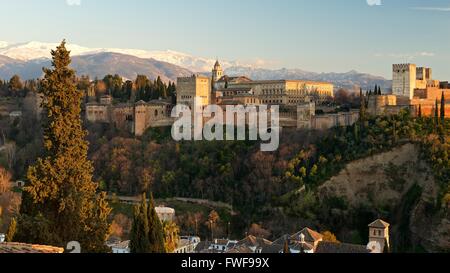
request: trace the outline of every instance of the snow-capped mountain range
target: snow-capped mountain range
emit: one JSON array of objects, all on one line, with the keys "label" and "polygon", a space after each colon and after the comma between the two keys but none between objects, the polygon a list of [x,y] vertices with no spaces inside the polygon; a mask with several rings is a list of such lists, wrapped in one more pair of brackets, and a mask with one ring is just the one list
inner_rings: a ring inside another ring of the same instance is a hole
[{"label": "snow-capped mountain range", "polygon": [[[71,52],[71,56],[76,56],[91,55],[101,53],[119,53],[145,59],[152,59],[177,65],[195,72],[201,72],[210,71],[216,60],[202,57],[197,57],[184,53],[171,50],[161,51],[151,51],[136,49],[104,48],[90,48],[68,43],[67,47]],[[58,46],[58,43],[47,43],[34,41],[25,43],[21,43],[9,44],[10,43],[0,41],[0,55],[6,56],[16,60],[27,61],[46,58],[50,58],[50,51]],[[225,68],[233,66],[248,66],[248,64],[240,63],[236,61],[221,61],[222,66]]]},{"label": "snow-capped mountain range", "polygon": [[[139,74],[143,74],[153,78],[159,76],[166,81],[175,81],[177,77],[190,75],[196,73],[209,74],[216,60],[211,58],[199,57],[180,52],[170,50],[162,51],[152,51],[136,49],[102,48],[90,48],[69,43],[66,47],[70,50],[73,60],[72,65],[79,75],[89,75],[92,79],[96,77],[101,78],[108,74],[118,74],[127,79],[133,79]],[[391,82],[385,78],[355,71],[343,73],[319,73],[311,72],[300,69],[279,69],[275,70],[260,68],[252,64],[235,61],[219,60],[226,74],[232,76],[244,75],[256,80],[266,80],[291,79],[325,81],[334,83],[336,90],[341,87],[356,90],[361,86],[366,89],[371,88],[376,84],[386,90],[390,88]],[[37,78],[42,76],[42,67],[50,66],[51,50],[57,47],[58,43],[31,42],[23,43],[9,43],[0,41],[0,79],[8,79],[17,74],[23,79]]]}]

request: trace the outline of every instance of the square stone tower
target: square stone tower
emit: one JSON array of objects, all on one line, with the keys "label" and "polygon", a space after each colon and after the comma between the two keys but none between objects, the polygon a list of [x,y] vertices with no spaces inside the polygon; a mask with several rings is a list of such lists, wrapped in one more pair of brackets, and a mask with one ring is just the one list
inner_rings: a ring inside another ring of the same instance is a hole
[{"label": "square stone tower", "polygon": [[181,77],[177,79],[177,104],[181,104],[186,105],[193,109],[195,103],[201,104],[198,107],[203,107],[208,106],[211,102],[211,79],[208,77],[200,75],[194,75],[190,77]]},{"label": "square stone tower", "polygon": [[416,90],[417,68],[415,64],[394,64],[393,67],[393,91],[392,89],[393,94],[400,97],[404,97],[409,99],[413,99],[414,93],[415,88]]},{"label": "square stone tower", "polygon": [[383,253],[386,248],[389,252],[390,250],[389,228],[390,224],[380,219],[377,220],[368,225],[369,229],[369,242],[368,247],[372,252],[373,253]]}]

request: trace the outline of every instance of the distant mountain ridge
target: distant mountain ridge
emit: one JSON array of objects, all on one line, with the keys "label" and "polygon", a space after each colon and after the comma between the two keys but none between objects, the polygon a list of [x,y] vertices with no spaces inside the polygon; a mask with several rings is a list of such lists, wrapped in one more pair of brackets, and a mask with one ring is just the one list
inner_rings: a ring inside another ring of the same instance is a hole
[{"label": "distant mountain ridge", "polygon": [[265,69],[244,67],[231,67],[225,70],[227,75],[234,76],[243,75],[255,80],[271,80],[288,79],[320,81],[333,83],[336,91],[338,88],[355,89],[361,87],[364,89],[374,88],[375,85],[381,86],[383,90],[387,91],[391,89],[392,82],[382,77],[358,72],[353,70],[345,73],[319,73],[306,71],[299,69],[288,69],[284,68],[276,70]]},{"label": "distant mountain ridge", "polygon": [[[177,65],[196,72],[206,71],[210,71],[216,60],[215,59],[199,57],[194,56],[184,53],[171,50],[161,51],[153,51],[137,49],[103,48],[90,48],[69,43],[65,46],[71,51],[71,57],[77,56],[98,54],[99,53],[116,53],[133,56],[144,59],[152,59]],[[51,58],[50,51],[58,46],[58,43],[48,43],[35,41],[24,43],[9,43],[0,41],[0,55],[6,56],[17,60],[26,61],[45,58],[49,59]],[[222,63],[223,67],[237,66],[246,65],[246,64],[235,61],[224,61]]]},{"label": "distant mountain ridge", "polygon": [[[72,57],[72,62],[71,67],[76,70],[78,75],[89,75],[91,79],[98,78],[102,78],[108,74],[118,74],[126,79],[135,79],[138,74],[145,75],[152,79],[156,79],[159,75],[163,81],[176,81],[176,78],[182,76],[191,76],[192,72],[184,68],[172,64],[151,59],[146,59],[138,58],[133,56],[116,53],[105,53],[77,56]],[[2,66],[2,56],[0,56],[0,78],[9,79],[15,74],[19,75],[22,79],[32,79],[42,77],[43,73],[42,68],[51,66],[51,61],[48,59],[43,59],[27,61],[17,61],[6,57]]]},{"label": "distant mountain ridge", "polygon": [[[165,51],[151,51],[135,49],[100,48],[90,48],[72,44],[67,44],[73,59],[72,65],[79,75],[88,75],[92,78],[102,78],[108,74],[118,74],[127,79],[133,79],[139,74],[143,74],[153,78],[160,76],[165,81],[175,81],[178,76],[188,76],[196,72],[209,75],[215,60],[206,58],[193,56],[188,54],[169,50]],[[357,89],[361,87],[367,89],[372,88],[376,85],[381,86],[383,90],[391,90],[391,81],[381,77],[355,71],[351,71],[344,73],[319,73],[311,72],[300,69],[289,69],[283,68],[274,70],[254,67],[248,64],[232,61],[221,60],[220,62],[226,73],[231,76],[244,75],[256,80],[298,79],[330,82],[334,84],[336,91],[338,88]],[[0,78],[9,79],[16,73],[24,79],[38,78],[42,76],[42,67],[50,67],[50,51],[58,46],[58,43],[29,42],[25,43],[9,43],[0,41]]]}]

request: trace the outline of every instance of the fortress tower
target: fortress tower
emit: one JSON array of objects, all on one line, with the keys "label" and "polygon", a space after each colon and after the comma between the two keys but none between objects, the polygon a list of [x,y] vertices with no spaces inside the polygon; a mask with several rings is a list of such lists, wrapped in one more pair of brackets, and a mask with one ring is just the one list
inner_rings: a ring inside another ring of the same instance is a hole
[{"label": "fortress tower", "polygon": [[414,90],[416,89],[417,69],[415,64],[393,64],[393,82],[392,89],[393,95],[404,97],[409,99],[413,99],[414,95]]}]

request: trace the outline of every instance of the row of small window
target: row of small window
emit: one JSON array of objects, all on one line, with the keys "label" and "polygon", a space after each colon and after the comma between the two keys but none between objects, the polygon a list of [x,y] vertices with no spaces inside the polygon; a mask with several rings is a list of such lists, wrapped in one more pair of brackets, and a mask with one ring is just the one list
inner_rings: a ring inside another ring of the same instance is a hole
[{"label": "row of small window", "polygon": [[262,91],[264,95],[275,94],[283,94],[283,90],[281,89],[273,90],[269,90],[263,89],[263,91]]},{"label": "row of small window", "polygon": [[246,102],[248,104],[253,103],[251,104],[256,104],[257,102],[257,100],[255,99],[247,99]]},{"label": "row of small window", "polygon": [[280,104],[284,102],[281,100],[263,100],[263,103],[267,104],[268,102],[269,104],[276,103],[280,103]]},{"label": "row of small window", "polygon": [[[157,117],[159,113],[158,110],[154,110],[154,116]],[[138,111],[137,114],[144,114],[147,112],[142,111]],[[161,115],[164,115],[164,110],[161,110]]]}]

